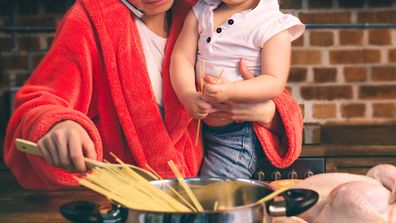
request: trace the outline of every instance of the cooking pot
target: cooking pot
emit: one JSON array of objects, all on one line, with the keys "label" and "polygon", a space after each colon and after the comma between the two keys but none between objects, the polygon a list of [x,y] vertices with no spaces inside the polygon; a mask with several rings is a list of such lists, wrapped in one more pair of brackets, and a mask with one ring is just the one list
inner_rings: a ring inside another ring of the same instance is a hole
[{"label": "cooking pot", "polygon": [[[260,181],[237,179],[213,178],[187,178],[185,180],[202,205],[205,211],[201,212],[164,212],[132,209],[128,209],[113,203],[113,209],[104,214],[99,212],[96,204],[86,201],[76,201],[65,204],[61,206],[60,210],[64,217],[74,222],[112,222],[116,223],[120,222],[135,223],[255,223],[272,222],[272,217],[277,216],[292,216],[297,215],[305,211],[314,205],[318,199],[318,195],[315,191],[304,189],[291,189],[287,190],[277,197],[267,202],[257,203],[260,199],[273,192],[273,188],[268,184]],[[187,197],[184,190],[180,185],[176,179],[164,180],[152,181],[151,183],[162,189],[177,199],[176,194],[175,196],[164,183],[168,184],[185,197]],[[217,210],[213,209],[215,203],[219,204]]]}]

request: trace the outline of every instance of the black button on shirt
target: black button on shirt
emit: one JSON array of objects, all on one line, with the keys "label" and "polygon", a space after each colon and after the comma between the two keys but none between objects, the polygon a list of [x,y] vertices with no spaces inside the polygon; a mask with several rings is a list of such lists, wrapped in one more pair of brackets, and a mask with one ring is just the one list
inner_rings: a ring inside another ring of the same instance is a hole
[{"label": "black button on shirt", "polygon": [[229,19],[228,22],[229,25],[233,25],[234,24],[234,20],[233,19]]},{"label": "black button on shirt", "polygon": [[221,33],[222,31],[222,29],[221,28],[217,28],[216,31],[217,33]]},{"label": "black button on shirt", "polygon": [[211,37],[207,37],[207,40],[206,40],[208,44],[211,40]]}]

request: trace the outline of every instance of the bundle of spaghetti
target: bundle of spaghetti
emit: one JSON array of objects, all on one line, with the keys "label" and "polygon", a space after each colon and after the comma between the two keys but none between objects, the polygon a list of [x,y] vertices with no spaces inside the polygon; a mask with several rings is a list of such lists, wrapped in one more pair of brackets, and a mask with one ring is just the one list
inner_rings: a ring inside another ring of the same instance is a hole
[{"label": "bundle of spaghetti", "polygon": [[151,183],[123,163],[118,160],[116,160],[122,164],[120,168],[116,168],[105,165],[101,168],[94,168],[90,174],[83,178],[78,179],[80,184],[105,196],[109,199],[114,201],[128,208],[143,210],[171,212],[191,212],[192,210],[164,191],[151,184]]},{"label": "bundle of spaghetti", "polygon": [[[197,209],[188,202],[183,196],[167,183],[165,183],[165,186],[173,192],[180,200],[192,210],[195,212],[197,212]],[[163,180],[163,178],[153,169],[147,164],[146,166],[155,176],[157,178],[160,180]]]},{"label": "bundle of spaghetti", "polygon": [[185,181],[181,174],[178,170],[176,166],[172,160],[171,160],[167,162],[173,172],[176,176],[179,183],[183,188],[186,192],[188,196],[193,203],[195,207],[198,211],[204,211],[203,207],[202,206],[194,194],[191,189]]}]

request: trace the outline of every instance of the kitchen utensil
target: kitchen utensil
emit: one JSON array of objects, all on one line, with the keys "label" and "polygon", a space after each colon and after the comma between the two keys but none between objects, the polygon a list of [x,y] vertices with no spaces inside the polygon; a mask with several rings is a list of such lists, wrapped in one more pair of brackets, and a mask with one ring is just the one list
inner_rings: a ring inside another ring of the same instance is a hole
[{"label": "kitchen utensil", "polygon": [[[300,214],[314,205],[318,199],[318,195],[315,191],[303,189],[290,189],[284,192],[278,197],[267,202],[263,202],[257,203],[260,199],[273,192],[273,187],[266,183],[257,181],[237,179],[215,178],[187,178],[185,180],[204,208],[204,212],[162,212],[146,210],[130,209],[123,208],[116,204],[113,205],[113,209],[106,214],[101,214],[102,219],[89,222],[108,222],[147,223],[264,223],[268,223],[272,222],[274,216],[292,216]],[[92,203],[85,201],[86,209],[83,202],[79,201],[78,205],[74,202],[68,203],[63,205],[60,210],[64,217],[74,222],[86,222],[89,217],[86,210],[91,207],[88,213],[92,212],[92,219],[98,219],[97,211]],[[168,184],[182,195],[186,193],[181,185],[174,179],[169,180],[164,180],[152,181],[151,183],[178,199],[165,184]],[[218,207],[214,211],[214,206]],[[80,211],[85,209],[85,213]]]},{"label": "kitchen utensil", "polygon": [[[15,140],[16,148],[20,151],[38,156],[43,157],[43,155],[39,149],[36,143],[26,140],[18,138]],[[121,166],[120,164],[116,164],[106,163],[91,159],[85,157],[84,159],[87,169],[92,169],[95,167],[101,167],[108,166],[116,168],[120,168]],[[146,170],[133,165],[128,164],[128,168],[129,167],[148,180],[157,180],[157,179],[153,174]]]}]

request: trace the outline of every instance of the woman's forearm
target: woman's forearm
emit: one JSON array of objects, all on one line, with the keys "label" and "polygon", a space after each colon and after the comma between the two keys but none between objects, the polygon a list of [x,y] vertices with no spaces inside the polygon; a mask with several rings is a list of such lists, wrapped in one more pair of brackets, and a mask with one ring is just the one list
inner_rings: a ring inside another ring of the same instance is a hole
[{"label": "woman's forearm", "polygon": [[264,116],[262,116],[266,118],[261,121],[257,121],[258,124],[269,130],[278,136],[283,135],[284,131],[284,128],[282,120],[278,112],[277,112],[275,104],[271,101],[273,105],[273,110],[272,115]]}]

